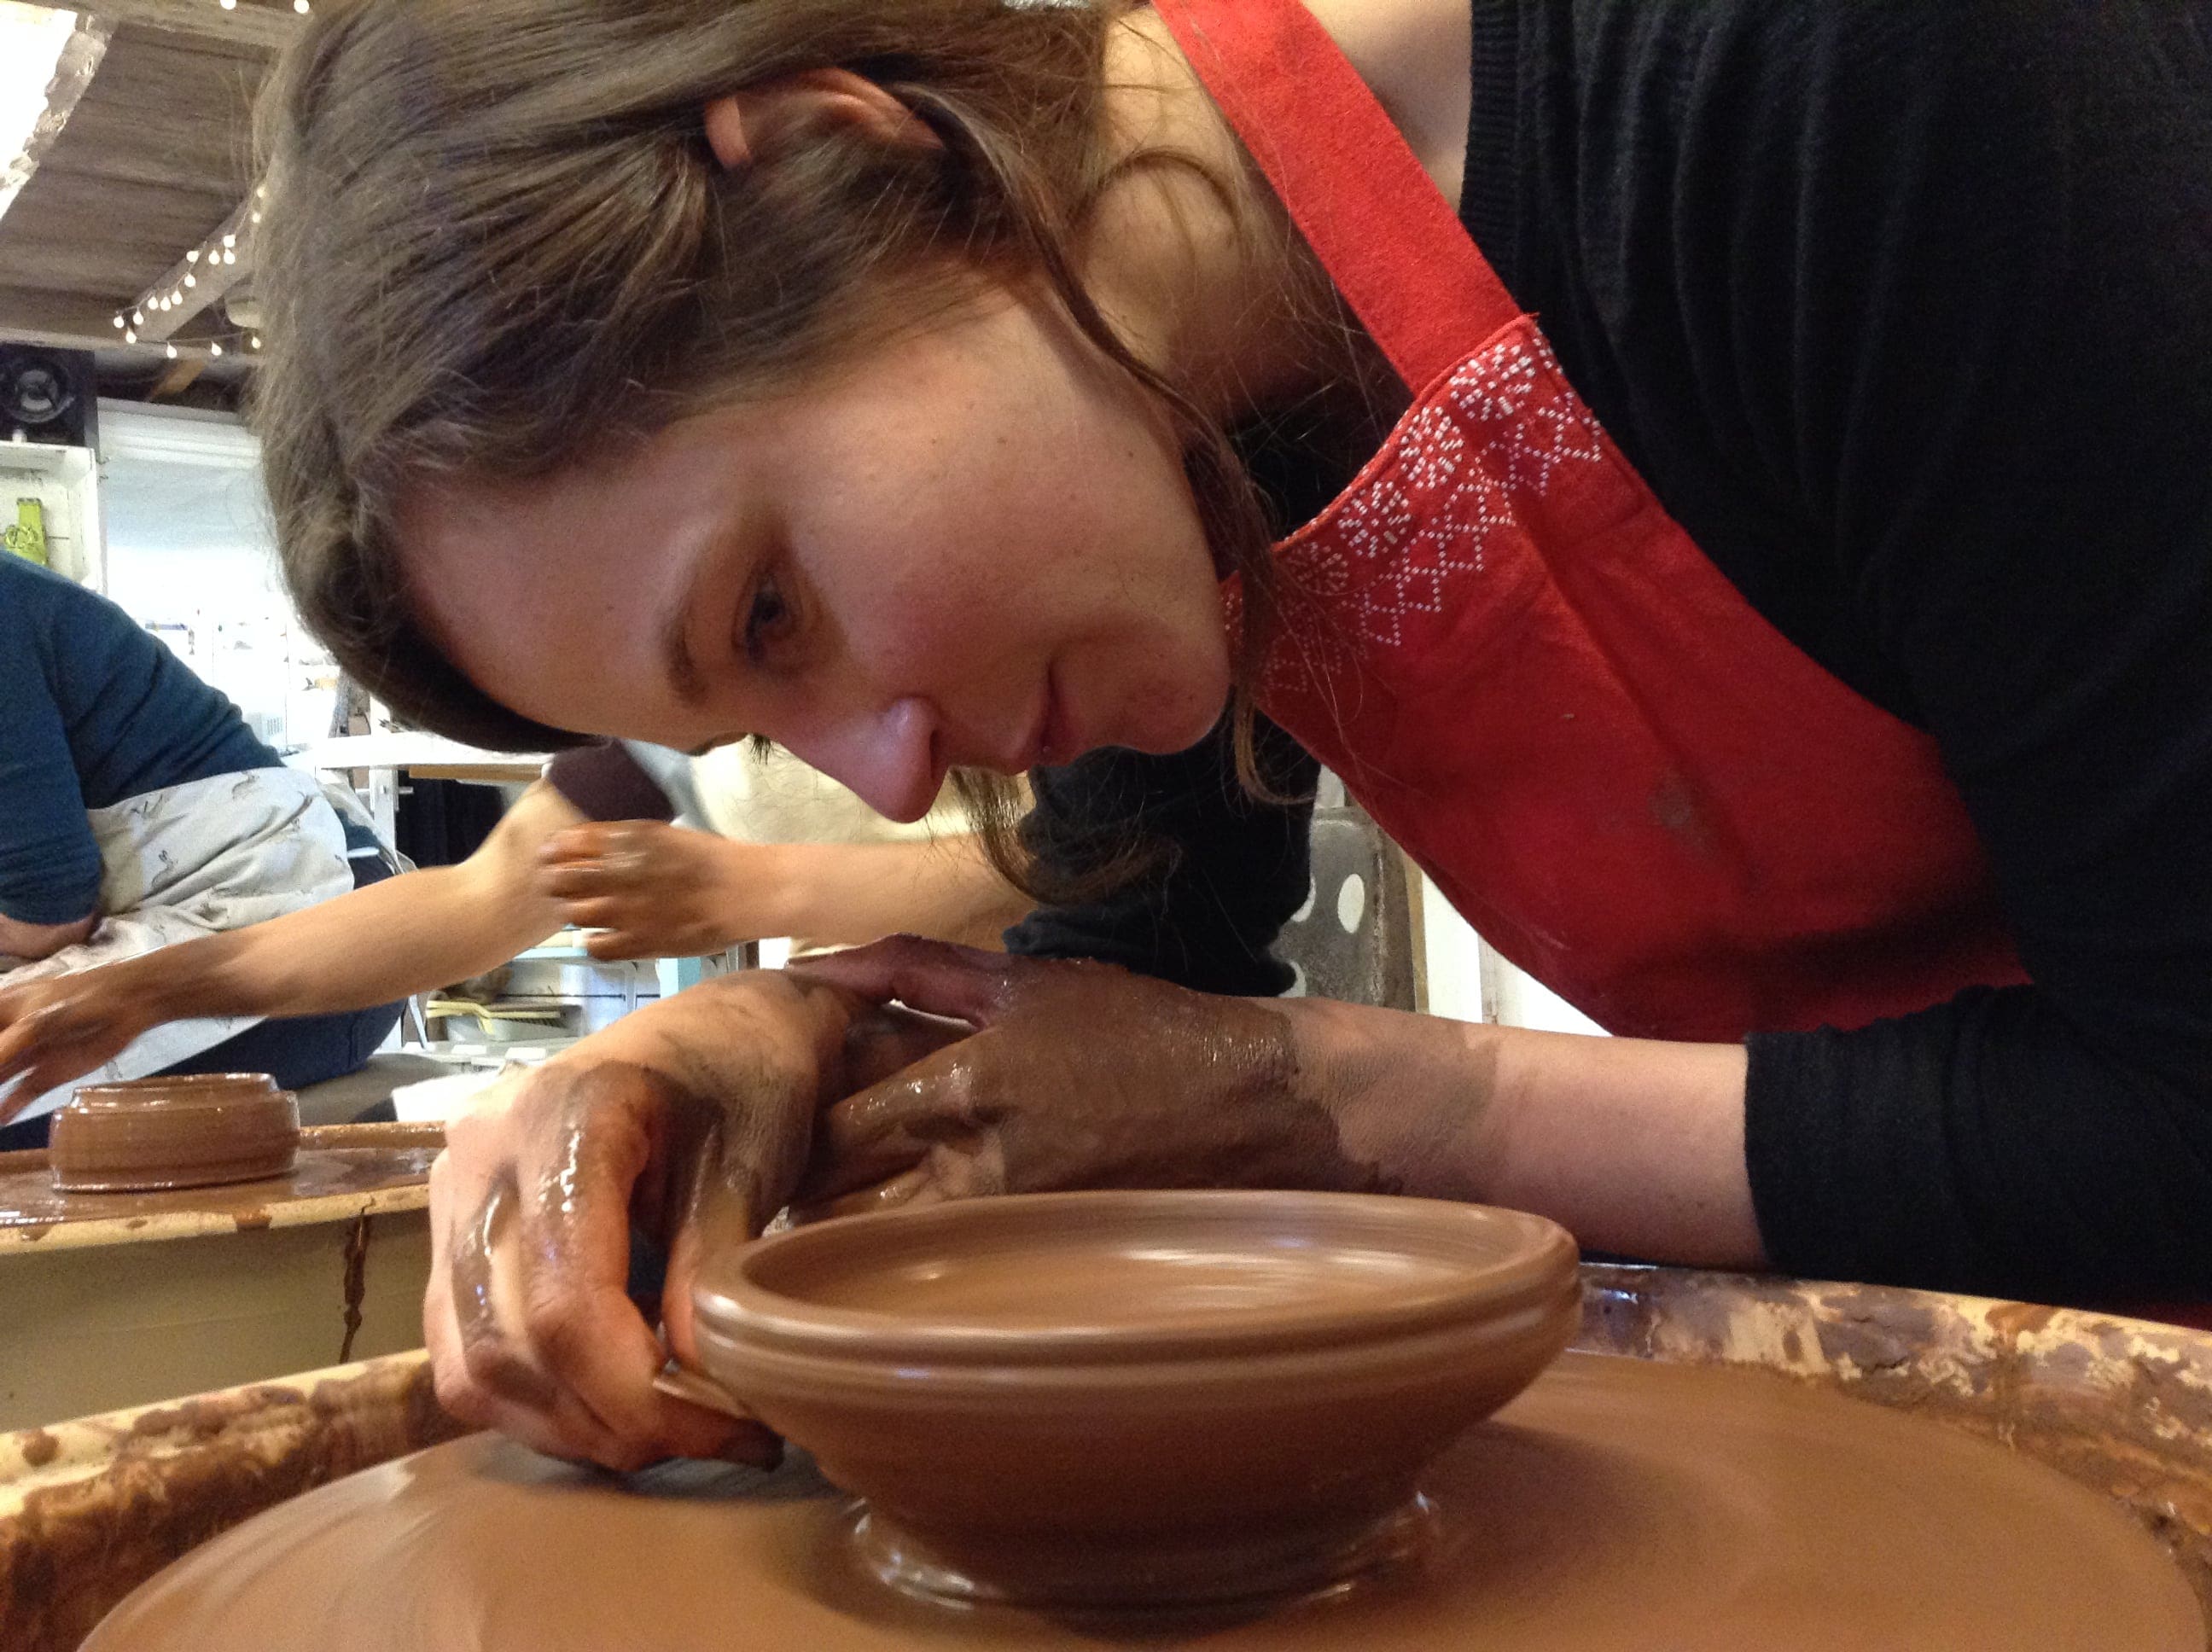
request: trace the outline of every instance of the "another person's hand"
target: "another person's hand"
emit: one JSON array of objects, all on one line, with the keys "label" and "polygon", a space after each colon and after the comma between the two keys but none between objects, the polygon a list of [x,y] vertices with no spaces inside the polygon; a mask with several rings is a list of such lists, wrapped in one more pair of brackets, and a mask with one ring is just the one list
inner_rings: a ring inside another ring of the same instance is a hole
[{"label": "another person's hand", "polygon": [[0,1088],[16,1079],[14,1089],[0,1096],[0,1125],[33,1098],[89,1072],[115,1057],[158,1019],[149,993],[125,965],[111,965],[0,989]]},{"label": "another person's hand", "polygon": [[[690,1290],[704,1254],[747,1241],[785,1202],[805,1166],[820,1102],[941,1044],[945,1030],[875,1012],[852,994],[776,973],[750,972],[705,983],[631,1016],[542,1066],[507,1076],[449,1127],[431,1178],[432,1274],[425,1304],[425,1333],[441,1402],[462,1420],[499,1428],[540,1450],[628,1470],[672,1455],[773,1462],[777,1444],[764,1430],[662,1394],[653,1385],[669,1354],[695,1364]],[[665,1250],[667,1266],[661,1300],[641,1309],[626,1295],[634,1230]],[[665,1345],[650,1321],[665,1322]]]},{"label": "another person's hand", "polygon": [[783,932],[775,903],[779,892],[764,868],[749,888],[742,873],[749,847],[696,831],[647,820],[591,823],[567,829],[550,839],[539,851],[542,890],[562,902],[567,920],[579,927],[599,931],[586,944],[593,956],[607,959],[708,956],[738,942]]},{"label": "another person's hand", "polygon": [[1293,1005],[1198,993],[1102,964],[1020,959],[902,937],[794,966],[794,973],[976,1029],[970,1036],[831,1107],[817,1134],[817,1157],[800,1196],[812,1212],[836,1213],[985,1194],[1091,1187],[1256,1187],[1387,1191],[1388,1178],[1346,1147],[1339,1100],[1302,1053]]}]

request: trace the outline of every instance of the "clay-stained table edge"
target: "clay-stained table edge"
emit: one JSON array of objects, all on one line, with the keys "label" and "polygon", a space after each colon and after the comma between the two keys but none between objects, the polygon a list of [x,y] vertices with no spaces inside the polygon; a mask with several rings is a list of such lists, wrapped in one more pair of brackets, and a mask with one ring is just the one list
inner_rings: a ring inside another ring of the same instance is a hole
[{"label": "clay-stained table edge", "polygon": [[[238,1232],[242,1225],[234,1213],[210,1211],[94,1218],[15,1227],[0,1226],[0,1258],[15,1250],[46,1253],[82,1248],[179,1240]],[[351,1221],[362,1217],[428,1209],[428,1179],[416,1178],[383,1188],[289,1200],[273,1200],[255,1212],[254,1229],[299,1227]],[[301,1132],[302,1149],[427,1148],[442,1143],[442,1128],[433,1124],[313,1127]],[[0,1169],[44,1168],[46,1154],[35,1151],[0,1155]]]},{"label": "clay-stained table edge", "polygon": [[[1926,1417],[2029,1454],[2131,1509],[2178,1558],[2212,1620],[2212,1335],[2117,1317],[1934,1293],[1668,1270],[1587,1265],[1581,1349],[1680,1363],[1760,1367]],[[331,1479],[465,1431],[435,1406],[425,1355],[416,1352],[307,1376],[0,1437],[0,1644],[15,1652],[71,1652],[52,1610],[33,1620],[27,1568],[69,1564],[69,1553],[40,1552],[23,1510],[41,1496],[76,1514],[97,1540],[68,1605],[85,1626],[159,1566],[261,1509]],[[198,1497],[170,1499],[163,1485],[180,1467],[206,1478]]]},{"label": "clay-stained table edge", "polygon": [[1580,1349],[1685,1364],[1758,1367],[1783,1373],[1961,1429],[2034,1457],[2125,1506],[2177,1559],[2212,1623],[2212,1333],[2118,1316],[1935,1292],[1658,1268],[1586,1264]]},{"label": "clay-stained table edge", "polygon": [[427,1356],[418,1351],[302,1376],[0,1436],[0,1645],[13,1652],[70,1652],[130,1590],[192,1548],[267,1508],[342,1477],[468,1431],[436,1405]]}]

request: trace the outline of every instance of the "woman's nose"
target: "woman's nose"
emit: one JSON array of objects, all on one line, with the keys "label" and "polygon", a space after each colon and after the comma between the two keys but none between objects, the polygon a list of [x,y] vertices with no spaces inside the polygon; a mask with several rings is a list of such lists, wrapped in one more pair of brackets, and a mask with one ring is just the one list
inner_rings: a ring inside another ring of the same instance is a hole
[{"label": "woman's nose", "polygon": [[945,774],[938,755],[937,716],[926,701],[908,695],[878,710],[783,739],[783,743],[798,758],[844,784],[881,815],[902,823],[919,820],[932,809]]}]

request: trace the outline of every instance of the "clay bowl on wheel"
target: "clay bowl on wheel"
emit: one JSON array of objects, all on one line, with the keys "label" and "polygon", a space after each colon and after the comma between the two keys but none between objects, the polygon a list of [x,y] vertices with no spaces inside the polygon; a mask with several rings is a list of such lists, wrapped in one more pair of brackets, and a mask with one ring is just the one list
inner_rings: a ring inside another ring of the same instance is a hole
[{"label": "clay bowl on wheel", "polygon": [[707,1266],[695,1295],[701,1357],[709,1373],[747,1409],[812,1454],[828,1479],[867,1501],[858,1534],[865,1558],[879,1576],[915,1593],[1068,1608],[1221,1605],[1326,1589],[1389,1562],[1419,1540],[1419,1472],[1451,1440],[1522,1391],[1566,1345],[1580,1320],[1577,1248],[1558,1225],[1518,1212],[1410,1199],[1308,1193],[1118,1192],[1002,1198],[851,1218],[773,1236]]},{"label": "clay bowl on wheel", "polygon": [[48,1152],[54,1184],[64,1192],[94,1193],[170,1190],[260,1180],[286,1175],[295,1166],[300,1134],[296,1098],[265,1074],[222,1074],[152,1078],[81,1087],[54,1117]]}]

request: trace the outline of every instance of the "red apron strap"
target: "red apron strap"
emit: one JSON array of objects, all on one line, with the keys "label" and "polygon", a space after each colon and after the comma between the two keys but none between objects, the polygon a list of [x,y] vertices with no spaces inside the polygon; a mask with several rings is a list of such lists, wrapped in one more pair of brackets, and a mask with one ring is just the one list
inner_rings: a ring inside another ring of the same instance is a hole
[{"label": "red apron strap", "polygon": [[1155,9],[1275,191],[1347,302],[1416,394],[1522,313],[1380,105],[1325,30],[1298,0],[1154,0]]}]

